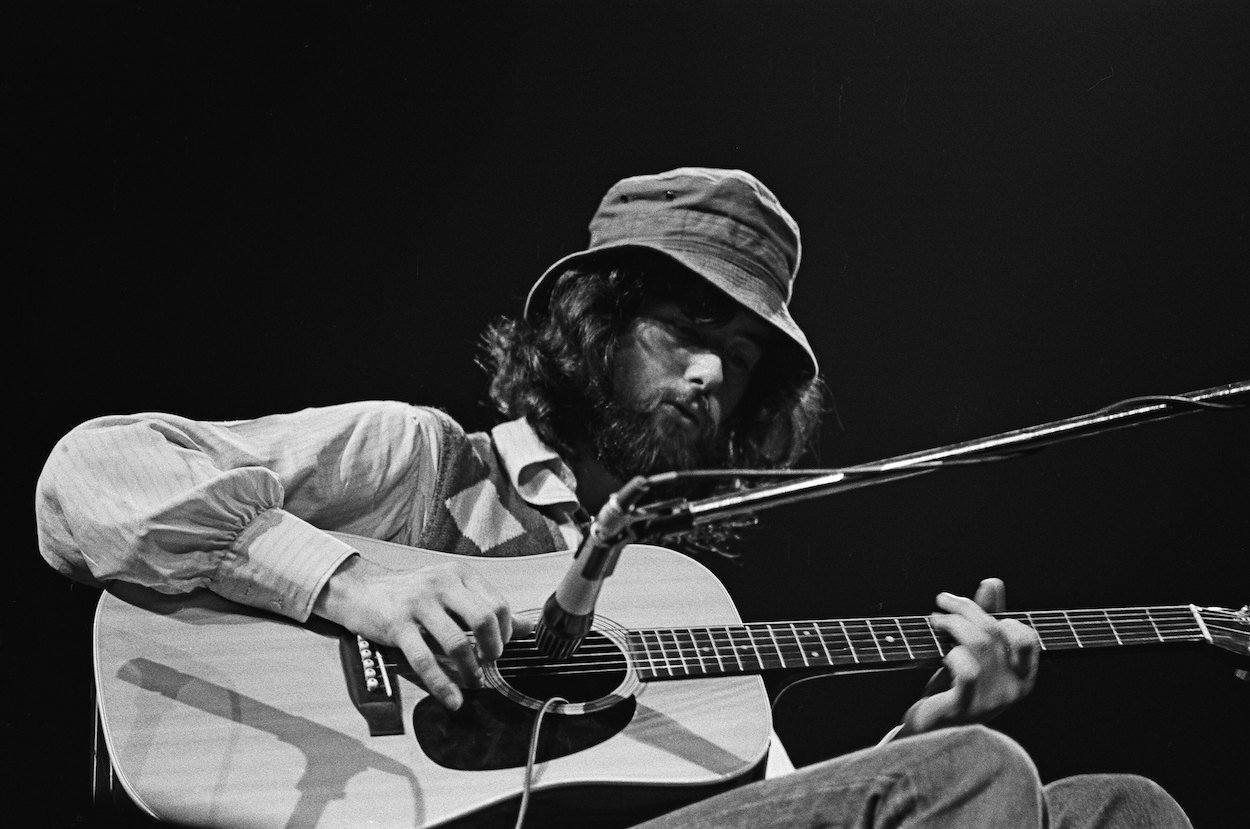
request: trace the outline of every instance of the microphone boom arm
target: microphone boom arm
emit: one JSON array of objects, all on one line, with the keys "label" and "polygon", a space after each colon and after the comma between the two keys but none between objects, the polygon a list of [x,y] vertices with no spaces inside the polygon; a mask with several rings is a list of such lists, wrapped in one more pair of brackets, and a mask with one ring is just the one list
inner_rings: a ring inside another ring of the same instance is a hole
[{"label": "microphone boom arm", "polygon": [[[781,482],[690,501],[672,501],[636,508],[630,520],[638,537],[658,539],[684,532],[700,525],[852,489],[908,478],[960,463],[1001,459],[1057,443],[1203,410],[1237,408],[1227,402],[1250,395],[1250,381],[1243,381],[1177,395],[1136,398],[1089,413],[942,447],[901,455],[871,463],[830,470],[818,470],[808,477],[791,477]],[[682,473],[670,473],[651,477],[652,485],[678,479]]]}]

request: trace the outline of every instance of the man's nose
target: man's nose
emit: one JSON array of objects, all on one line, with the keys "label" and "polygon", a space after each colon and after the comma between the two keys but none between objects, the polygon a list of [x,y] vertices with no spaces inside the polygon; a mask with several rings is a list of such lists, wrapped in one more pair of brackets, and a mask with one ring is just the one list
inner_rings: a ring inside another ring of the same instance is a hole
[{"label": "man's nose", "polygon": [[704,394],[711,394],[718,390],[724,381],[722,359],[715,351],[707,349],[695,349],[690,352],[685,374],[686,380],[692,385],[698,387]]}]

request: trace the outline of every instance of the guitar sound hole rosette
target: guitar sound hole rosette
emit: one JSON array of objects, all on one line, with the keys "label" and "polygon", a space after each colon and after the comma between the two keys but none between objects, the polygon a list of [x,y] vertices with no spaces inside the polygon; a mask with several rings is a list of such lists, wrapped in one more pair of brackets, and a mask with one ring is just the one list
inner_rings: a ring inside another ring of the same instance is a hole
[{"label": "guitar sound hole rosette", "polygon": [[[640,684],[629,654],[628,631],[610,619],[597,617],[592,630],[570,657],[556,661],[539,652],[532,636],[509,642],[500,658],[484,666],[483,671],[485,683],[510,700],[532,710],[540,710],[553,696],[568,700],[548,707],[548,712],[569,715],[580,715],[608,709],[633,696]],[[520,617],[537,621],[541,615],[541,608],[533,608],[516,613]]]}]

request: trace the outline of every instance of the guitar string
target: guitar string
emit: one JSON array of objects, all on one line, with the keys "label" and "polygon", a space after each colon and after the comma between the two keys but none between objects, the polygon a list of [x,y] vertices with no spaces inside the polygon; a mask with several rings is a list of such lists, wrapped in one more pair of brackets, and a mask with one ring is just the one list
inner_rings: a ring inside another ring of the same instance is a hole
[{"label": "guitar string", "polygon": [[[830,633],[823,624],[811,622],[795,622],[716,627],[634,629],[630,634],[641,639],[647,647],[646,636],[654,639],[656,648],[689,652],[692,643],[697,651],[708,643],[718,646],[725,644],[749,646],[762,643],[764,649],[773,650],[772,640],[779,636],[784,642],[783,647],[798,648],[812,643],[802,637],[817,634],[823,639]],[[1145,634],[1147,638],[1157,638],[1155,633],[1193,635],[1198,629],[1191,616],[1187,614],[1182,618],[1124,622],[1110,624],[1105,620],[1072,620],[1077,630],[1088,638],[1110,642],[1117,641],[1116,634],[1130,637]],[[894,632],[900,630],[905,636],[918,635],[928,642],[934,633],[943,636],[926,618],[912,619],[902,618],[895,624],[878,623],[849,635],[833,635],[833,643],[840,648],[847,641],[855,645],[872,643],[874,650],[878,642],[883,649],[901,649]],[[1044,636],[1060,631],[1065,639],[1071,639],[1068,621],[1053,620],[1046,622],[1056,630],[1049,630],[1040,622],[1031,626]],[[614,644],[586,642],[581,647],[582,653],[599,648],[614,649]],[[530,640],[514,640],[520,647],[525,648]],[[677,641],[679,637],[689,640],[690,644]]]},{"label": "guitar string", "polygon": [[[686,661],[672,659],[664,660],[635,656],[629,661],[621,654],[602,662],[553,664],[526,666],[503,666],[499,668],[500,675],[506,678],[540,677],[553,676],[565,677],[616,674],[624,672],[631,661],[635,669],[651,674],[643,678],[649,680],[686,677],[748,675],[762,670],[836,667],[836,663],[810,665],[795,658],[786,659],[771,657],[760,659],[746,659],[740,667],[728,662],[723,666],[709,667],[699,664],[693,659]],[[936,652],[927,652],[907,660],[917,666],[937,663],[942,655]],[[891,660],[872,660],[855,663],[843,659],[843,665],[883,666],[889,664]],[[410,673],[407,664],[389,660],[383,664],[399,673]],[[1171,643],[1192,642],[1201,640],[1171,640]]]},{"label": "guitar string", "polygon": [[[792,648],[810,644],[802,638],[806,635],[818,634],[823,638],[830,634],[825,625],[809,622],[796,623],[716,627],[634,629],[630,634],[646,642],[646,636],[654,639],[658,648],[688,651],[691,645],[678,641],[678,636],[687,639],[698,649],[703,646],[700,642],[716,645],[740,643],[748,647],[760,640],[766,649],[772,649],[770,642],[778,635]],[[1087,638],[1116,641],[1116,634],[1130,637],[1144,635],[1148,638],[1157,638],[1155,632],[1165,635],[1193,635],[1200,631],[1190,615],[1181,618],[1109,623],[1105,620],[1072,620],[1074,627]],[[895,631],[900,630],[905,635],[919,635],[927,641],[935,634],[945,636],[926,619],[916,620],[900,619],[898,624],[867,627],[848,636],[839,634],[833,636],[833,643],[838,646],[847,641],[854,644],[880,643],[882,648],[896,649],[900,647],[895,641]],[[1048,629],[1040,622],[1031,626],[1041,635],[1048,636],[1058,631],[1064,639],[1072,639],[1067,621],[1048,621],[1053,630]],[[582,651],[614,647],[611,643],[588,643],[582,645]],[[524,649],[530,640],[515,640]],[[1208,627],[1224,628],[1217,622],[1208,622]]]},{"label": "guitar string", "polygon": [[[690,659],[710,660],[720,653],[726,659],[731,654],[745,654],[749,657],[757,650],[753,643],[726,640],[699,647],[671,644],[663,650],[635,642],[635,649],[642,658],[659,663],[672,663]],[[819,659],[822,652],[829,651],[828,657],[839,656],[852,657],[851,648],[869,658],[879,650],[870,640],[857,640],[849,648],[844,640],[830,647],[826,642],[818,651],[812,642],[785,641],[760,648],[761,654],[780,654],[796,662],[804,654]],[[1161,631],[1162,639],[1152,630],[1128,642],[1108,636],[1086,639],[1084,643],[1089,646],[1130,644],[1175,643],[1204,639],[1196,629]],[[880,651],[893,656],[916,653],[926,656],[946,654],[929,642],[917,643],[908,648],[893,642],[881,643]],[[520,649],[505,653],[498,661],[509,664],[519,664],[529,662],[552,664],[546,656],[534,650]],[[618,653],[621,649],[613,647],[583,648],[578,651],[579,659]],[[943,646],[955,646],[954,640],[945,640]],[[670,657],[666,651],[670,651],[678,655]]]},{"label": "guitar string", "polygon": [[[647,658],[636,654],[628,661],[622,653],[603,660],[532,665],[502,665],[497,668],[504,678],[558,676],[568,677],[622,673],[632,661],[635,669],[654,673],[651,679],[681,676],[743,675],[776,668],[833,667],[828,664],[809,665],[794,656],[788,659],[770,655],[761,659],[747,658],[741,668],[728,661],[724,667],[706,667],[693,658],[687,660]],[[917,655],[907,660],[918,664],[938,662],[942,654],[932,651]],[[842,660],[845,665],[859,664],[868,666],[890,664],[890,660],[872,660],[853,663],[849,660]],[[401,673],[409,671],[407,665],[391,660],[383,663]],[[1195,640],[1171,640],[1177,642]]]},{"label": "guitar string", "polygon": [[[750,673],[754,670],[773,668],[806,667],[808,662],[795,653],[778,653],[774,648],[754,658],[748,654],[746,661],[751,666],[741,665],[735,670],[733,662],[741,663],[742,659],[719,660],[718,664],[727,663],[729,667],[708,668],[703,665],[711,659],[688,650],[681,651],[677,657],[657,657],[644,653],[633,653],[631,661],[638,667],[655,671],[666,670],[671,677],[680,671],[686,674],[713,675]],[[573,662],[541,662],[536,665],[517,664],[518,662],[535,661],[538,657],[500,657],[500,675],[515,676],[567,676],[611,673],[624,671],[628,661],[622,651],[614,649],[599,660],[581,658]],[[917,655],[909,657],[918,662],[934,662],[942,655],[940,651],[924,649]],[[1163,644],[1202,641],[1201,637],[1187,632],[1180,638],[1165,639]],[[407,664],[384,660],[385,666],[406,671]],[[896,648],[893,661],[900,661],[905,651]],[[1092,646],[1119,644],[1109,639]],[[874,664],[872,659],[858,664]],[[822,663],[816,667],[828,667]],[[845,664],[852,664],[844,658]]]},{"label": "guitar string", "polygon": [[[730,654],[744,654],[748,660],[757,661],[755,644],[744,641],[730,640],[718,642],[713,640],[709,645],[692,647],[684,644],[666,643],[664,649],[636,642],[640,658],[656,664],[684,664],[691,661],[710,662],[718,655],[731,661],[738,658]],[[759,655],[773,662],[779,655],[784,661],[802,663],[805,655],[819,661],[836,656],[848,659],[853,656],[843,640],[830,647],[828,642],[817,650],[814,642],[804,642],[789,639],[760,646]],[[932,642],[920,642],[908,647],[895,642],[880,642],[880,651],[892,658],[915,655],[926,658],[945,655],[944,651],[937,649]],[[1203,639],[1197,628],[1182,630],[1162,631],[1162,642],[1153,629],[1128,644],[1175,643]],[[522,651],[505,655],[501,660],[510,664],[545,661],[542,654]],[[852,647],[869,659],[879,655],[876,643],[868,639],[852,640]],[[1091,646],[1124,644],[1124,640],[1105,635],[1099,638],[1086,637],[1085,644]],[[594,648],[578,652],[585,657],[616,653],[616,648]],[[955,646],[955,641],[947,639],[942,646]],[[823,651],[829,651],[827,657],[822,656]],[[677,655],[670,657],[667,650]]]},{"label": "guitar string", "polygon": [[[887,620],[880,617],[827,621],[823,620],[763,623],[751,623],[746,625],[632,629],[631,634],[637,636],[652,636],[666,648],[689,648],[675,641],[678,634],[692,640],[698,648],[698,637],[709,639],[716,645],[721,638],[742,639],[748,644],[756,637],[764,637],[764,647],[773,636],[780,635],[788,641],[801,642],[790,629],[799,629],[805,634],[813,632],[825,636],[831,626],[838,630],[846,626],[863,627],[847,636],[838,634],[833,637],[836,642],[849,641],[854,643],[883,642],[883,647],[896,647],[891,638],[901,627],[904,634],[916,634],[928,639],[936,629],[928,617],[902,617]],[[1190,612],[1186,610],[1171,619],[1157,614],[1145,619],[1067,618],[1033,619],[1030,626],[1043,635],[1054,633],[1047,626],[1055,628],[1061,632],[1072,626],[1085,635],[1101,635],[1110,641],[1115,639],[1115,633],[1133,635],[1142,631],[1159,631],[1164,634],[1177,632],[1177,625],[1185,632],[1197,631],[1197,627]],[[615,646],[588,642],[581,645],[582,649]],[[1220,621],[1208,620],[1208,627],[1221,627]],[[529,639],[513,640],[524,646]]]},{"label": "guitar string", "polygon": [[[763,647],[764,651],[803,649],[813,644],[784,629],[770,631],[775,636],[768,636],[768,625],[747,627],[703,628],[667,628],[637,629],[630,631],[632,637],[639,640],[645,651],[652,647],[644,638],[649,635],[655,639],[655,648],[690,654],[705,653],[708,645],[735,649]],[[1130,628],[1122,624],[1110,626],[1103,622],[1081,625],[1079,629],[1092,641],[1109,643],[1118,642],[1125,637],[1143,636],[1148,640],[1157,640],[1158,636],[1187,638],[1200,635],[1200,631],[1190,618],[1171,620],[1159,620],[1154,624],[1139,622]],[[848,646],[869,651],[878,649],[905,652],[908,648],[897,643],[893,632],[883,635],[859,633],[851,636],[835,635],[832,641],[824,638],[829,632],[812,623],[795,623],[795,627],[821,635],[825,648],[832,644],[838,651]],[[530,639],[515,640],[508,646],[514,650],[503,658],[524,659],[545,659]],[[922,627],[904,628],[902,633],[920,635],[926,641],[915,643],[915,647],[927,649],[934,633],[945,640],[946,645],[955,641],[922,620]],[[585,642],[577,653],[615,652],[619,647],[610,642]],[[1208,621],[1208,628],[1237,633],[1238,628]],[[1056,621],[1057,628],[1063,633],[1067,626]],[[684,636],[691,644],[678,641],[678,636]],[[1041,635],[1049,635],[1053,631],[1040,630]],[[790,624],[773,626],[789,628]],[[1063,639],[1075,638],[1064,634]]]},{"label": "guitar string", "polygon": [[[666,651],[692,655],[714,653],[727,648],[734,651],[753,649],[759,645],[766,653],[778,650],[809,653],[818,642],[798,637],[790,631],[775,631],[781,638],[775,639],[729,631],[696,634],[687,629],[664,629],[660,631],[648,631],[654,640],[654,645],[639,631],[633,631],[633,637],[644,651],[658,650],[663,660]],[[1132,630],[1121,627],[1111,632],[1105,627],[1085,628],[1083,640],[1092,643],[1120,644],[1126,638],[1142,641],[1157,641],[1161,635],[1165,640],[1177,641],[1202,636],[1197,626],[1191,622],[1183,627],[1163,625],[1142,625]],[[832,641],[820,635],[821,650],[832,648],[840,653],[849,649],[875,651],[878,645],[882,651],[904,653],[914,649],[929,650],[935,642],[927,629],[921,641],[902,643],[891,633],[890,638],[865,636],[837,637]],[[525,640],[513,645],[504,658],[542,660],[544,655]],[[584,655],[618,650],[614,643],[586,643],[577,652]],[[950,637],[934,630],[945,645],[957,644]],[[1065,633],[1063,640],[1076,639]],[[1042,635],[1050,635],[1049,631],[1041,631]],[[919,633],[914,629],[907,634]]]},{"label": "guitar string", "polygon": [[[648,647],[644,637],[648,635],[655,639],[657,648],[685,653],[695,653],[706,649],[706,644],[748,647],[760,644],[756,638],[762,638],[764,650],[774,650],[772,642],[779,633],[783,647],[793,649],[813,644],[797,637],[790,623],[782,625],[773,623],[726,627],[636,629],[630,633]],[[1131,627],[1122,622],[1111,626],[1104,619],[1085,622],[1074,620],[1086,637],[1096,641],[1117,642],[1116,633],[1131,637],[1144,635],[1148,639],[1158,639],[1156,633],[1165,636],[1192,636],[1198,634],[1198,628],[1187,614],[1184,618],[1134,622]],[[834,637],[834,646],[841,648],[843,643],[865,646],[872,642],[872,649],[905,650],[895,642],[893,631],[904,625],[903,633],[921,635],[926,641],[918,646],[925,647],[934,633],[944,637],[925,619],[914,620],[900,619],[901,625],[889,625],[882,636],[874,630],[848,636],[838,635]],[[802,628],[803,634],[818,633],[823,637],[829,633],[819,623],[795,622],[793,628]],[[579,654],[598,650],[616,651],[616,644],[587,642],[582,645]],[[515,640],[510,646],[532,651],[537,659],[541,655],[530,643],[534,640]],[[1211,621],[1207,627],[1236,633],[1238,628]],[[1069,627],[1064,621],[1053,621],[1053,625],[1062,633]],[[1054,633],[1035,623],[1034,627],[1043,635]],[[679,642],[677,636],[684,636],[691,644]],[[1073,639],[1064,633],[1063,639]]]},{"label": "guitar string", "polygon": [[[650,635],[661,641],[662,636],[674,641],[663,641],[663,648],[687,648],[674,640],[678,634],[693,639],[697,636],[708,637],[715,644],[719,637],[753,639],[757,636],[773,637],[778,634],[791,641],[793,634],[787,628],[816,632],[823,636],[830,632],[825,628],[835,627],[839,632],[843,627],[862,628],[849,635],[834,635],[836,642],[849,640],[853,643],[884,642],[883,647],[896,647],[890,638],[898,628],[905,634],[919,634],[927,640],[935,629],[929,617],[912,616],[908,617],[856,617],[837,620],[825,620],[749,623],[744,625],[633,629],[631,633],[638,636]],[[1121,608],[1093,611],[1032,611],[996,615],[1022,621],[1043,635],[1072,628],[1087,635],[1100,635],[1112,641],[1117,633],[1131,636],[1143,631],[1174,633],[1178,624],[1186,633],[1198,630],[1189,607],[1143,609]],[[1219,618],[1208,618],[1207,627],[1225,629]],[[594,647],[593,643],[584,643],[582,649]],[[1083,618],[1077,613],[1090,614],[1091,618]],[[1123,618],[1131,612],[1132,618]],[[763,646],[769,647],[767,638]]]},{"label": "guitar string", "polygon": [[[786,629],[796,627],[805,631],[814,630],[824,632],[828,629],[840,630],[844,626],[853,628],[852,637],[868,641],[875,635],[890,635],[901,626],[916,632],[926,632],[934,627],[929,617],[902,617],[886,620],[875,617],[871,620],[859,619],[756,623],[745,625],[660,628],[634,628],[633,633],[670,636],[676,633],[700,633],[744,636],[748,634],[766,635],[779,632],[787,637],[791,635]],[[1149,618],[1119,619],[1094,618],[1088,619],[1034,619],[1029,626],[1038,629],[1049,627],[1066,628],[1071,624],[1085,631],[1113,630],[1151,629],[1157,626],[1173,627],[1180,625],[1190,628],[1197,627],[1190,613],[1172,617],[1153,616]],[[1217,621],[1208,621],[1208,625],[1220,623]]]},{"label": "guitar string", "polygon": [[[891,635],[900,625],[924,632],[933,627],[930,617],[861,617],[838,620],[824,620],[759,623],[751,623],[744,625],[633,629],[636,634],[669,635],[676,633],[704,632],[728,635],[767,634],[780,632],[789,637],[785,629],[794,626],[807,630],[818,630],[824,632],[826,628],[861,627],[851,635],[868,642],[877,634]],[[1064,628],[1073,625],[1084,631],[1114,630],[1132,629],[1133,624],[1144,630],[1161,625],[1194,627],[1195,623],[1191,613],[1186,609],[1171,616],[1156,613],[1146,617],[1118,618],[1100,614],[1089,619],[1072,616],[1037,618],[1042,612],[1032,612],[1031,625],[1029,616],[1024,613],[1007,617],[1023,622],[1037,630],[1050,626]],[[1208,625],[1219,623],[1208,619]]]},{"label": "guitar string", "polygon": [[[774,627],[810,629],[821,633],[822,649],[829,650],[820,627],[830,622],[822,621],[812,622],[762,623],[725,627],[639,629],[631,632],[642,643],[642,653],[633,654],[635,662],[653,670],[684,671],[688,674],[695,670],[702,674],[744,672],[743,658],[761,667],[807,666],[809,655],[824,667],[819,651],[803,649],[815,643],[796,640],[791,631],[781,630],[782,640],[776,640]],[[1184,606],[1142,609],[1122,608],[1092,611],[1034,611],[1020,615],[1062,614],[1068,618],[1046,620],[1062,629],[1072,622],[1080,625],[1090,646],[1121,644],[1123,636],[1144,636],[1143,643],[1153,640],[1163,643],[1204,640],[1193,621],[1191,608]],[[550,663],[533,647],[533,655],[505,654],[499,661],[501,671],[534,674],[602,673],[623,670],[624,657],[613,642],[584,644],[578,653],[579,662]],[[869,636],[838,637],[833,647],[841,652],[843,641],[852,652],[859,645],[868,664],[873,662],[871,651],[879,651],[882,658],[895,661],[918,650],[920,654],[914,658],[928,661],[944,654],[926,642],[917,643],[913,649],[872,634],[872,623],[902,629],[903,625],[920,626],[930,635],[935,632],[927,617],[860,617],[838,621],[839,628],[846,622],[868,622]],[[1109,624],[1107,619],[1071,619],[1076,614],[1120,615],[1135,610],[1145,610],[1150,618],[1135,621],[1136,630],[1125,629],[1123,621],[1118,625]],[[1245,634],[1233,619],[1233,612],[1227,612],[1231,622],[1227,626],[1218,619],[1207,619],[1207,627],[1222,633]],[[695,634],[702,630],[716,650],[710,654],[698,643]],[[661,653],[658,657],[652,654],[642,635],[648,633],[654,636]],[[1180,614],[1180,618],[1153,618],[1166,611]],[[584,657],[606,655],[609,662],[597,663]],[[695,649],[678,641],[678,634],[687,635]],[[755,641],[752,633],[770,635],[762,644]],[[718,668],[714,670],[705,667],[713,658],[717,658]],[[718,652],[723,647],[733,648],[732,653]],[[540,661],[536,667],[522,663]],[[739,671],[732,670],[735,662],[739,663]],[[676,656],[669,656],[664,650],[674,651]],[[526,640],[518,640],[523,650]],[[718,635],[725,636],[725,641],[718,641]],[[663,642],[664,634],[672,641]],[[1179,622],[1184,629],[1174,629]],[[729,669],[722,665],[728,659]],[[838,653],[844,660],[848,654]],[[402,667],[393,662],[390,667]]]}]

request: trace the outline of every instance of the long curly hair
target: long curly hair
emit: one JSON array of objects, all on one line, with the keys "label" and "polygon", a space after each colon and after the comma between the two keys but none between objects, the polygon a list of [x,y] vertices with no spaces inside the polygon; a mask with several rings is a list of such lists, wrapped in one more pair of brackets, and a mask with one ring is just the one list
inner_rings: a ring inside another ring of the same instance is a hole
[{"label": "long curly hair", "polygon": [[[489,397],[496,409],[509,419],[525,416],[543,440],[567,456],[587,437],[585,424],[595,422],[592,414],[610,398],[613,360],[617,342],[648,296],[664,296],[686,302],[704,319],[727,319],[736,311],[736,303],[705,281],[654,253],[634,252],[590,261],[563,273],[553,286],[547,308],[535,315],[533,322],[504,316],[490,325],[483,334],[480,364],[490,376]],[[722,426],[728,467],[766,469],[791,467],[813,446],[827,397],[823,382],[808,373],[795,345],[779,335],[767,345],[743,397]]]}]

